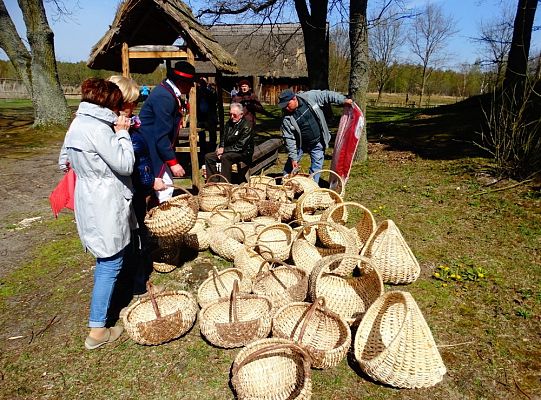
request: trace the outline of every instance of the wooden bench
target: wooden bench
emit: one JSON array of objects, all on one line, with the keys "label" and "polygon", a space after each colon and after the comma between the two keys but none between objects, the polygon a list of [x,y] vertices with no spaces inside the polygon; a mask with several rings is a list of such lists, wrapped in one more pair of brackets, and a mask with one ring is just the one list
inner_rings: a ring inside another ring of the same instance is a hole
[{"label": "wooden bench", "polygon": [[255,174],[275,163],[278,157],[278,152],[282,144],[282,140],[279,138],[271,138],[254,147],[254,153],[252,157],[252,161],[251,166],[249,166],[243,162],[238,163],[234,165],[232,171],[237,173],[239,180],[244,180],[248,181],[251,175]]}]

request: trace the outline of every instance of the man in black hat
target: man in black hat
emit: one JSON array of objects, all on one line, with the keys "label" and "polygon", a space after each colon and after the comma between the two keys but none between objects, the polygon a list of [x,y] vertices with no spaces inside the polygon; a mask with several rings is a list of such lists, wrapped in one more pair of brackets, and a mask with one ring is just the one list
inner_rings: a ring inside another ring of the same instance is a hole
[{"label": "man in black hat", "polygon": [[[296,94],[290,89],[286,89],[279,96],[279,106],[283,109],[284,115],[281,127],[282,134],[288,154],[288,159],[284,167],[284,175],[289,174],[298,167],[302,155],[307,152],[310,156],[311,162],[309,173],[322,169],[323,165],[325,148],[328,147],[331,137],[322,108],[325,104],[352,104],[352,100],[337,92],[325,90],[313,90]],[[319,174],[315,174],[314,181],[319,182]]]},{"label": "man in black hat", "polygon": [[173,67],[168,68],[166,79],[154,88],[143,105],[140,112],[141,126],[139,130],[147,142],[154,172],[156,178],[154,188],[159,201],[162,202],[171,198],[173,193],[172,176],[180,177],[185,175],[184,169],[177,161],[175,151],[175,144],[179,130],[182,126],[182,117],[186,110],[186,104],[180,95],[187,95],[195,80],[195,67],[186,61],[180,61],[175,63]]}]

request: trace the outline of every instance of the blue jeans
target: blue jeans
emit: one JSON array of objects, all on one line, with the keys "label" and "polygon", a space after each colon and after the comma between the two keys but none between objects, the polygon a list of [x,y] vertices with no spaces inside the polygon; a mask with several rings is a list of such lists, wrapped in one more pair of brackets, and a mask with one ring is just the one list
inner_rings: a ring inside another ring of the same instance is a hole
[{"label": "blue jeans", "polygon": [[[324,149],[323,144],[320,142],[310,149],[298,149],[297,154],[297,161],[299,162],[302,156],[305,152],[310,155],[311,163],[309,170],[310,175],[314,172],[322,169],[324,160]],[[291,173],[293,169],[291,163],[291,159],[288,159],[284,167],[284,175]],[[313,178],[315,182],[319,182],[320,174],[316,174]]]},{"label": "blue jeans", "polygon": [[88,326],[91,328],[98,328],[105,327],[107,318],[107,314],[111,300],[116,281],[123,264],[123,259],[124,249],[118,253],[110,257],[104,258],[97,258],[94,276],[94,283],[91,300],[90,309],[90,314]]}]

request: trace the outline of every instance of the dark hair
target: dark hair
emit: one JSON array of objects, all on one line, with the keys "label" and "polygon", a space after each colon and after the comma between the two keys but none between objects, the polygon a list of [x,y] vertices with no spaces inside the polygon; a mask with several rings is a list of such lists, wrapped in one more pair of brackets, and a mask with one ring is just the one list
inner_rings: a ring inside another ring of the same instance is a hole
[{"label": "dark hair", "polygon": [[83,81],[81,88],[82,98],[80,100],[91,103],[116,111],[122,109],[123,103],[123,99],[122,92],[116,84],[107,80],[98,78],[90,78]]}]

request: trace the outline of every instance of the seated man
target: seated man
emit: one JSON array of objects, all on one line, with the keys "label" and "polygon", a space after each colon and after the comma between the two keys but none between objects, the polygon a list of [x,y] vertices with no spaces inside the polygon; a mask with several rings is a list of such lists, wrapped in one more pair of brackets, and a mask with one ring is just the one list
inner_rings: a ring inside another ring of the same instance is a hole
[{"label": "seated man", "polygon": [[[216,151],[205,154],[205,161],[207,177],[214,174],[219,173],[225,177],[231,183],[231,166],[241,161],[248,165],[250,164],[254,150],[254,143],[252,126],[244,117],[242,104],[238,103],[232,103],[230,107],[230,120],[225,124],[224,131],[220,136],[220,144]],[[217,168],[217,163],[221,163],[221,172]]]}]

